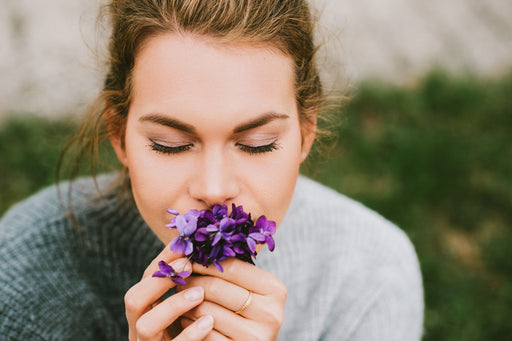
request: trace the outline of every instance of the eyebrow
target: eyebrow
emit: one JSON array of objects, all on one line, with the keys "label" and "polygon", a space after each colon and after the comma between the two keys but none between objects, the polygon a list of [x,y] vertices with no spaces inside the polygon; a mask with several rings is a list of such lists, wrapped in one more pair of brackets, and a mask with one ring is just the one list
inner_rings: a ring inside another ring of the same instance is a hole
[{"label": "eyebrow", "polygon": [[177,129],[191,134],[195,134],[196,132],[195,128],[191,125],[165,115],[157,113],[153,113],[142,116],[139,119],[140,122],[150,122]]},{"label": "eyebrow", "polygon": [[233,131],[236,134],[252,129],[258,127],[262,126],[274,120],[279,119],[288,119],[289,117],[288,115],[279,113],[271,112],[267,112],[252,120],[248,122],[242,124],[236,127]]},{"label": "eyebrow", "polygon": [[[140,122],[150,122],[173,128],[180,130],[184,132],[192,134],[196,134],[196,129],[191,125],[176,119],[163,114],[157,113],[153,113],[142,116],[139,119]],[[274,120],[281,119],[287,119],[290,117],[286,114],[279,113],[273,112],[267,112],[252,120],[241,124],[233,129],[233,133],[236,134],[255,128],[262,126]]]}]

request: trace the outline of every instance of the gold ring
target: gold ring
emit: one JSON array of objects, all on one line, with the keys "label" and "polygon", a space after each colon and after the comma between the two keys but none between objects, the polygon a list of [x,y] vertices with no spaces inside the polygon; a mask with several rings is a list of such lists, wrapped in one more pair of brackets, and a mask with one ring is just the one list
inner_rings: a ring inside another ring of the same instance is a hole
[{"label": "gold ring", "polygon": [[249,290],[248,289],[249,294],[244,304],[243,305],[239,310],[234,313],[239,314],[240,314],[247,309],[247,308],[250,304],[252,300],[253,292]]}]

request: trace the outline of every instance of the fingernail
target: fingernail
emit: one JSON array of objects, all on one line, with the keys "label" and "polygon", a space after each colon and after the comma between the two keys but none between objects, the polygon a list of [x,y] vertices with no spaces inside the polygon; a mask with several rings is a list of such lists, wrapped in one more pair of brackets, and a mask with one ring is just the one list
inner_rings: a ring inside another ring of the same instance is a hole
[{"label": "fingernail", "polygon": [[185,258],[180,258],[171,263],[171,265],[175,271],[186,271],[184,270],[190,271],[190,265],[189,261]]},{"label": "fingernail", "polygon": [[185,298],[186,299],[190,301],[196,301],[202,298],[203,294],[203,288],[201,287],[192,287],[194,288],[187,289],[183,294]]},{"label": "fingernail", "polygon": [[208,330],[212,328],[213,327],[213,323],[214,321],[212,316],[211,315],[207,315],[200,318],[197,323],[197,327],[200,329],[204,330]]}]

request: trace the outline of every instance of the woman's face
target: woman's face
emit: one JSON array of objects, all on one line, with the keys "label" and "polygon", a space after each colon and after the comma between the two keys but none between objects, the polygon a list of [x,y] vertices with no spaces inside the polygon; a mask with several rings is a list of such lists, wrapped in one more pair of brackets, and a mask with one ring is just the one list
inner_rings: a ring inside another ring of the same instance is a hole
[{"label": "woman's face", "polygon": [[291,58],[267,46],[216,44],[210,41],[189,35],[166,34],[149,38],[137,56],[133,72],[133,98],[129,111],[125,135],[125,148],[121,147],[119,137],[112,137],[112,143],[120,160],[129,170],[134,198],[141,215],[158,237],[165,243],[169,243],[177,232],[164,226],[172,217],[165,209],[172,208],[184,213],[188,210],[209,208],[216,204],[241,205],[256,218],[264,214],[279,225],[285,215],[292,197],[300,165],[305,158],[313,140],[313,133],[302,140],[295,97],[293,64]]}]

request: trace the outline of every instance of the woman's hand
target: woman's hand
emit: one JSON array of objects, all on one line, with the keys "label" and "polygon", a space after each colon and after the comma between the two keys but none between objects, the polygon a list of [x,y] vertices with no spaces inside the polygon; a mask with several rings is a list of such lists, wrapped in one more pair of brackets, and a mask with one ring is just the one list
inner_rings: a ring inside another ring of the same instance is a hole
[{"label": "woman's hand", "polygon": [[[176,285],[171,279],[152,277],[153,273],[159,269],[158,262],[162,260],[170,264],[177,271],[191,271],[190,263],[180,255],[173,253],[167,245],[164,250],[155,258],[145,271],[142,280],[129,289],[125,296],[125,308],[129,329],[129,341],[136,341],[155,340],[159,341],[171,339],[167,330],[180,316],[185,314],[204,301],[204,288],[197,286],[188,286],[187,290],[182,290],[178,293],[162,301],[162,296],[170,289]],[[203,340],[213,328],[213,320],[212,316],[207,315],[196,315],[198,320],[183,329],[173,340],[177,341],[184,340]]]},{"label": "woman's hand", "polygon": [[211,315],[214,319],[214,330],[209,333],[205,340],[276,340],[281,326],[283,322],[285,302],[287,293],[285,285],[277,278],[271,274],[250,264],[237,259],[231,259],[221,262],[225,272],[220,272],[213,265],[207,268],[199,264],[193,264],[193,272],[204,276],[194,276],[187,278],[187,285],[177,289],[180,294],[195,287],[204,287],[204,300],[193,309],[184,313],[182,320],[182,326],[188,329],[203,316]]}]

